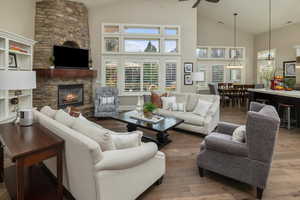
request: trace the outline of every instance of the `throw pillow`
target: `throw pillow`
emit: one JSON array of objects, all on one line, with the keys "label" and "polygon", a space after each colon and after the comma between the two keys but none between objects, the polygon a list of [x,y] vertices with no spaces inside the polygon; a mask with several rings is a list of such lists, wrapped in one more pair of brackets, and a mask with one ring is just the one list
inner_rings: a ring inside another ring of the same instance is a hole
[{"label": "throw pillow", "polygon": [[172,111],[186,112],[185,111],[185,104],[183,103],[174,103],[172,106]]},{"label": "throw pillow", "polygon": [[93,140],[97,142],[100,146],[103,152],[104,151],[115,150],[116,148],[114,143],[113,142],[112,137],[110,133],[104,129],[102,129],[92,125],[89,121],[83,119],[77,118],[76,118],[71,128],[79,132]]},{"label": "throw pillow", "polygon": [[100,104],[103,105],[110,104],[114,104],[115,97],[111,96],[113,97],[100,97]]},{"label": "throw pillow", "polygon": [[176,104],[176,97],[174,96],[170,96],[172,97],[161,97],[162,103],[162,108],[166,110],[172,110],[173,104]]},{"label": "throw pillow", "polygon": [[54,119],[55,116],[57,112],[57,110],[55,110],[48,106],[44,106],[40,111],[40,112],[49,117],[53,119]]},{"label": "throw pillow", "polygon": [[71,127],[73,125],[74,121],[75,118],[71,116],[67,113],[64,111],[60,109],[61,110],[58,110],[54,118],[54,119],[62,124],[67,125],[65,126]]},{"label": "throw pillow", "polygon": [[143,134],[141,131],[133,131],[135,132],[123,133],[113,133],[112,135],[112,139],[117,149],[123,149],[136,147],[141,145],[142,143],[141,141]]},{"label": "throw pillow", "polygon": [[199,98],[198,103],[195,108],[193,112],[193,113],[201,116],[204,117],[206,116],[209,110],[212,105],[213,104],[207,101],[204,101],[200,99]]},{"label": "throw pillow", "polygon": [[151,92],[151,102],[155,105],[156,105],[157,108],[162,108],[162,102],[161,97],[164,97],[168,95],[165,93],[161,95],[158,94],[154,92]]},{"label": "throw pillow", "polygon": [[244,125],[242,126],[241,126],[235,129],[232,136],[232,140],[236,142],[242,143],[245,142],[246,134],[246,126]]}]

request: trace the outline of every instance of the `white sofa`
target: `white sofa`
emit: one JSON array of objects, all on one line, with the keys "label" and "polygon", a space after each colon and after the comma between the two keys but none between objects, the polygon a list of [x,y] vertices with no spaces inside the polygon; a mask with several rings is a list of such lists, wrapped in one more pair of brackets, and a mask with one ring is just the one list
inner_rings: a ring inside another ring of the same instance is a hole
[{"label": "white sofa", "polygon": [[[184,120],[185,122],[176,127],[177,128],[193,132],[202,134],[207,135],[213,131],[217,126],[219,122],[220,118],[220,97],[217,95],[205,95],[190,93],[182,93],[172,92],[167,95],[170,96],[175,96],[177,103],[185,103],[186,112],[173,111],[169,110],[161,109],[157,109],[156,113],[163,116],[174,117]],[[204,117],[193,113],[193,112],[197,104],[199,99],[213,103],[209,109],[208,114]]]},{"label": "white sofa", "polygon": [[[98,143],[82,134],[35,110],[34,114],[36,121],[65,140],[64,165],[64,176],[63,181],[64,185],[68,190],[74,196],[76,200],[134,200],[153,184],[161,179],[165,173],[165,155],[157,150],[157,145],[153,143],[147,143],[137,147],[127,149],[108,151],[102,152]],[[44,162],[48,169],[56,176],[56,159],[54,158]]]}]

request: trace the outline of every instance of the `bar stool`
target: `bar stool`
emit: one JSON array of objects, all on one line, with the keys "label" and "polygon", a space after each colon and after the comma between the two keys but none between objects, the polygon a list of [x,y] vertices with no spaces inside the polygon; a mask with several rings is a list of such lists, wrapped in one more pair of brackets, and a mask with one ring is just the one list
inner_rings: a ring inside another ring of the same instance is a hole
[{"label": "bar stool", "polygon": [[[296,124],[297,122],[297,120],[292,118],[292,110],[294,114],[294,117],[296,118],[297,116],[295,105],[292,105],[280,103],[278,106],[278,112],[280,116],[281,120],[281,127],[286,128],[290,130],[292,128],[292,124]],[[282,117],[281,114],[281,109],[282,111]]]}]

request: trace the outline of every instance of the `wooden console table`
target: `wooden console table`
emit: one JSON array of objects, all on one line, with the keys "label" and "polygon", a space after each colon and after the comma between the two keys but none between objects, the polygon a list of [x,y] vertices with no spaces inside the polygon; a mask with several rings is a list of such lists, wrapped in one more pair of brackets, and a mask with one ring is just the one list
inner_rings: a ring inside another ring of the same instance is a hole
[{"label": "wooden console table", "polygon": [[[33,126],[25,127],[21,127],[12,123],[8,124],[0,125],[0,138],[1,142],[0,155],[0,180],[1,182],[5,181],[8,192],[13,200],[47,200],[53,199],[63,200],[63,187],[62,183],[63,173],[63,165],[62,154],[64,147],[64,141],[47,129],[38,124],[34,124]],[[51,158],[52,157],[57,157],[57,187],[46,178],[44,172],[43,174],[36,165],[40,163],[44,160]],[[15,166],[4,169],[4,156],[3,150],[5,149]]]}]

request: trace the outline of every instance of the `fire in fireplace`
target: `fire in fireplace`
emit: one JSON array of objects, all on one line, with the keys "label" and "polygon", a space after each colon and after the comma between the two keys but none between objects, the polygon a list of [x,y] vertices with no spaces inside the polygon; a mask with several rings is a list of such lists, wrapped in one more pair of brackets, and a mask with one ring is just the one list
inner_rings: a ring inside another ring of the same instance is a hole
[{"label": "fire in fireplace", "polygon": [[75,84],[73,85],[59,85],[58,88],[58,108],[64,108],[68,106],[78,106],[83,105],[84,101],[84,89],[83,84]]}]

